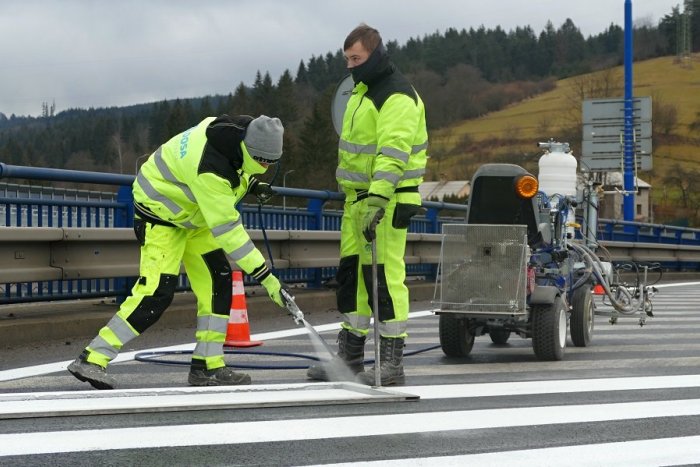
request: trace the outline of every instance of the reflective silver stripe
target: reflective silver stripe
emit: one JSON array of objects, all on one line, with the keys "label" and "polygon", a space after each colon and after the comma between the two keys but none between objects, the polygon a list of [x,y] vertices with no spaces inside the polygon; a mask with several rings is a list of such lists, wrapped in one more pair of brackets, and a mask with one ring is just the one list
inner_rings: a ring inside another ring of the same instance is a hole
[{"label": "reflective silver stripe", "polygon": [[401,151],[395,148],[389,147],[382,147],[379,152],[384,155],[395,158],[407,164],[409,158],[409,154],[403,151]]},{"label": "reflective silver stripe", "polygon": [[140,171],[137,176],[137,182],[141,188],[148,197],[153,200],[161,203],[166,206],[169,210],[175,214],[177,214],[183,210],[171,200],[158,192]]},{"label": "reflective silver stripe", "polygon": [[187,185],[178,180],[172,173],[169,168],[165,162],[162,158],[162,146],[155,151],[154,158],[157,167],[161,174],[162,174],[163,178],[175,185],[182,190],[185,195],[191,202],[196,203],[196,199],[194,195]]},{"label": "reflective silver stripe", "polygon": [[188,221],[184,221],[179,224],[188,229],[198,229],[199,227]]},{"label": "reflective silver stripe", "polygon": [[369,178],[366,174],[362,173],[351,172],[341,168],[337,168],[336,173],[336,178],[353,182],[364,182],[369,183]]},{"label": "reflective silver stripe", "polygon": [[374,180],[383,180],[387,181],[393,185],[396,185],[401,178],[401,176],[390,172],[383,172],[379,171],[374,174]]},{"label": "reflective silver stripe", "polygon": [[225,334],[227,330],[228,322],[228,315],[225,316],[221,315],[209,315],[205,316],[197,316],[197,331],[213,331]]},{"label": "reflective silver stripe", "polygon": [[193,356],[205,357],[213,357],[223,355],[223,341],[221,342],[197,342],[194,350],[193,351]]},{"label": "reflective silver stripe", "polygon": [[248,240],[245,244],[238,248],[228,253],[232,260],[236,262],[240,261],[242,259],[251,252],[255,250],[255,246],[251,240]]},{"label": "reflective silver stripe", "polygon": [[368,330],[370,325],[370,316],[362,315],[355,313],[343,313],[343,319],[345,323],[355,330]]},{"label": "reflective silver stripe", "polygon": [[352,153],[357,154],[376,154],[377,150],[377,146],[372,144],[364,145],[352,143],[341,139],[339,142],[339,149]]},{"label": "reflective silver stripe", "polygon": [[139,334],[130,327],[123,318],[116,315],[107,323],[107,327],[113,332],[123,345],[139,335]]},{"label": "reflective silver stripe", "polygon": [[98,335],[98,336],[93,339],[91,343],[87,346],[89,350],[98,353],[107,357],[110,361],[117,357],[119,351],[105,341],[102,337]]},{"label": "reflective silver stripe", "polygon": [[402,175],[401,180],[406,180],[411,179],[418,178],[424,175],[426,171],[425,167],[420,169],[408,170],[404,172],[403,177]]},{"label": "reflective silver stripe", "polygon": [[426,150],[428,146],[428,142],[426,141],[425,143],[418,145],[413,146],[411,152],[411,154],[415,154],[422,151],[422,150]]},{"label": "reflective silver stripe", "polygon": [[233,230],[238,226],[242,224],[242,215],[238,220],[221,225],[218,226],[212,229],[211,231],[214,237],[217,237]]},{"label": "reflective silver stripe", "polygon": [[380,322],[379,327],[380,335],[386,337],[404,337],[407,329],[407,321],[394,321],[392,322]]}]

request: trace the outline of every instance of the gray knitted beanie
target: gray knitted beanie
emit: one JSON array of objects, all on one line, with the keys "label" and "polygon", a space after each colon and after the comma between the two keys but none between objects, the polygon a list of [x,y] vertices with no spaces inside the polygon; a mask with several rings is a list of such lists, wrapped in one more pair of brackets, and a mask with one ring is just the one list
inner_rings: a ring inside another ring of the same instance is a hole
[{"label": "gray knitted beanie", "polygon": [[250,122],[247,128],[244,143],[251,157],[259,162],[268,163],[277,163],[282,154],[283,138],[284,128],[279,118],[271,118],[265,115],[261,115]]}]

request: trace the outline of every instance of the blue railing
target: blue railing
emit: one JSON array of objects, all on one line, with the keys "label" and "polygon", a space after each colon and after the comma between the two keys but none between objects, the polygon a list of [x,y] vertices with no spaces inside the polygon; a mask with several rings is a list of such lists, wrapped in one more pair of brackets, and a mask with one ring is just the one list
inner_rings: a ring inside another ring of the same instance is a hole
[{"label": "blue railing", "polygon": [[700,229],[658,224],[641,223],[617,220],[600,219],[598,223],[598,240],[634,242],[662,244],[693,245],[700,245]]},{"label": "blue railing", "polygon": [[[0,191],[0,214],[5,226],[68,227],[128,227],[133,225],[133,200],[131,190],[134,176],[96,172],[14,166],[0,163],[0,179],[7,178],[47,181],[57,181],[118,186],[118,191],[110,199],[90,200],[91,193],[105,193],[79,190],[82,196],[66,197],[59,199],[46,196],[33,196],[30,191],[25,195]],[[247,229],[286,230],[340,230],[342,211],[323,208],[326,202],[343,200],[343,194],[335,192],[282,187],[274,187],[278,195],[308,199],[306,209],[294,207],[262,206],[243,204],[238,206]],[[125,294],[131,286],[131,281],[121,278],[114,279],[57,281],[14,284],[0,284],[0,290],[5,298],[0,298],[0,303],[93,297]],[[461,212],[467,210],[465,205],[436,202],[424,202],[427,211],[426,215],[413,217],[409,232],[438,233],[443,222],[453,222],[461,219],[440,217],[439,212],[446,209]],[[320,287],[324,281],[335,275],[335,268],[326,267],[313,269],[289,269],[278,272],[286,282],[305,282],[312,287]],[[434,273],[433,265],[407,265],[407,273],[413,275],[429,275]],[[180,281],[180,289],[187,289],[189,285],[184,274]]]},{"label": "blue railing", "polygon": [[[9,226],[52,227],[128,227],[133,225],[133,200],[130,188],[135,176],[95,172],[15,166],[0,163],[0,179],[5,178],[46,181],[57,181],[119,186],[117,193],[37,187],[34,191],[21,185],[0,186],[0,225]],[[326,202],[343,200],[343,194],[335,192],[282,187],[274,187],[279,196],[308,199],[306,208],[242,204],[238,206],[247,228],[273,230],[339,230],[343,211],[323,208]],[[12,284],[0,284],[0,303],[111,296],[125,294],[131,286],[131,281],[123,278],[108,279],[90,279]],[[598,240],[665,244],[700,245],[700,229],[602,219],[598,223]],[[427,213],[412,219],[409,232],[439,233],[444,222],[461,222],[464,217],[439,217],[440,212],[447,209],[458,212],[466,212],[466,205],[424,201]],[[335,268],[326,267],[314,269],[289,269],[279,272],[283,279],[289,282],[305,282],[312,287],[320,287],[323,281],[334,276]],[[407,273],[414,275],[430,275],[434,273],[434,265],[407,265]],[[180,290],[190,287],[184,274],[180,281]],[[674,270],[682,265],[666,265]]]}]

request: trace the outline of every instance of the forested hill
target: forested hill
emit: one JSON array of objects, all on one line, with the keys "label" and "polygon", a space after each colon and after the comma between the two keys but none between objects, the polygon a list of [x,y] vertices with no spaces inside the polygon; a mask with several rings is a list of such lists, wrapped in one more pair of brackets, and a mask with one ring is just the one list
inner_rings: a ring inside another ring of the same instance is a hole
[{"label": "forested hill", "polygon": [[[295,73],[286,70],[275,83],[267,72],[258,72],[251,87],[241,83],[227,95],[211,95],[193,99],[178,99],[118,108],[72,109],[54,114],[54,104],[40,103],[43,116],[35,118],[0,115],[0,163],[130,173],[134,173],[140,160],[168,138],[195,124],[203,118],[224,113],[279,116],[285,124],[285,155],[278,172],[296,171],[288,179],[288,185],[322,189],[335,189],[334,173],[337,142],[330,115],[330,102],[336,84],[346,73],[342,52],[339,50],[301,61]],[[477,117],[551,89],[558,79],[620,64],[623,56],[623,30],[615,24],[600,34],[584,37],[572,20],[556,27],[550,23],[539,34],[527,26],[506,32],[500,28],[451,29],[411,39],[404,44],[389,42],[387,47],[395,63],[410,78],[426,104],[429,128],[438,129],[457,121]],[[674,9],[657,24],[638,24],[635,30],[635,60],[675,54],[678,10]],[[699,4],[693,19],[693,50],[700,48],[700,0],[695,0]]]}]

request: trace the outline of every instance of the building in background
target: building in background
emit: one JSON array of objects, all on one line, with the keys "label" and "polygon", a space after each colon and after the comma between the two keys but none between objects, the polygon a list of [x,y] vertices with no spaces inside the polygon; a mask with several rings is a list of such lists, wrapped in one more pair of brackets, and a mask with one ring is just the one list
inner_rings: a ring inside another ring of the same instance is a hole
[{"label": "building in background", "polygon": [[419,187],[419,191],[422,199],[430,201],[444,201],[446,196],[452,202],[455,198],[466,199],[469,195],[471,186],[469,181],[460,180],[456,181],[448,181],[444,176],[438,181],[424,181]]},{"label": "building in background", "polygon": [[[600,203],[599,217],[609,219],[623,219],[623,196],[621,192],[623,189],[623,178],[621,172],[608,172],[603,175],[603,188],[606,193]],[[635,214],[634,221],[639,222],[649,222],[653,223],[653,218],[650,207],[650,199],[651,185],[639,178],[635,176],[635,183],[637,188],[637,192],[635,196]]]}]

